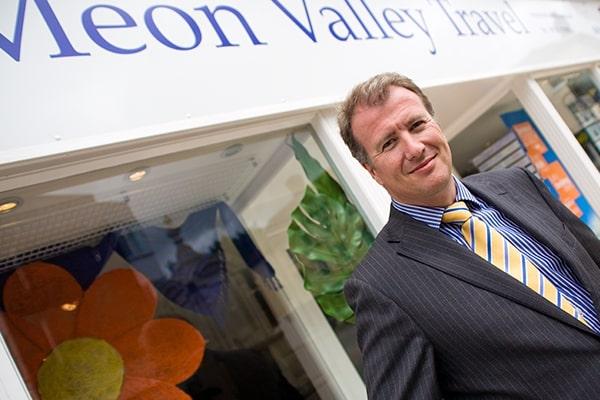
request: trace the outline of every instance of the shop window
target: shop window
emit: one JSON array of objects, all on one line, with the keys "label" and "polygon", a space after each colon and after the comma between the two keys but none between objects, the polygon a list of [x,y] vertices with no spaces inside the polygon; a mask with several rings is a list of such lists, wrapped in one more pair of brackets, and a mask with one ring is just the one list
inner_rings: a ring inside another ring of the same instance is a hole
[{"label": "shop window", "polygon": [[563,164],[538,128],[513,93],[508,93],[499,101],[464,130],[450,141],[455,168],[460,175],[465,176],[475,173],[514,167],[527,169],[543,181],[550,192],[594,231],[600,237],[600,220],[565,168]]},{"label": "shop window", "polygon": [[565,122],[577,139],[596,167],[600,170],[600,85],[599,74],[591,70],[584,70],[576,72],[540,79],[539,84]]},{"label": "shop window", "polygon": [[2,292],[0,331],[33,398],[59,399],[72,394],[77,398],[128,399],[153,393],[153,398],[191,399],[311,399],[339,397],[335,390],[359,378],[340,373],[326,365],[344,365],[360,369],[352,315],[342,295],[343,284],[373,240],[358,210],[351,203],[308,128],[279,132],[174,155],[166,156],[0,194],[0,199],[14,199],[15,206],[0,214],[0,288]]},{"label": "shop window", "polygon": [[503,121],[502,115],[522,110],[522,106],[512,93],[508,93],[493,106],[479,117],[475,121],[449,142],[453,153],[454,167],[460,175],[465,176],[475,173],[510,167],[523,167],[538,175],[537,169],[517,136]]}]

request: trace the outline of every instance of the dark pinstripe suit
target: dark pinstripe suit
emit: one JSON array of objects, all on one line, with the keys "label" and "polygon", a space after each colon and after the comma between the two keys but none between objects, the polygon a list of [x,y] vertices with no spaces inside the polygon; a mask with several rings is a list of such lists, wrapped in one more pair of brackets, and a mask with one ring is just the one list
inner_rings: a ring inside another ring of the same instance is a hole
[{"label": "dark pinstripe suit", "polygon": [[[397,211],[392,207],[390,218],[367,255],[345,286],[346,295],[357,316],[358,339],[363,355],[365,379],[370,399],[570,399],[600,399],[600,336],[528,288],[441,233]],[[548,193],[543,184],[523,170],[512,169],[476,175],[462,180],[470,191],[500,211],[563,258],[585,288],[590,291],[597,310],[600,303],[600,243],[591,231]]]}]

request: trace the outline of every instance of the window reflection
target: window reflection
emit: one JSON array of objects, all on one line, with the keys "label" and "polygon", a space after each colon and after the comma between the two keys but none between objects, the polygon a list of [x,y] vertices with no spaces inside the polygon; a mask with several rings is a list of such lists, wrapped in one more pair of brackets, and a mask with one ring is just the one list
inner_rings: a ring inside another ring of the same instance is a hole
[{"label": "window reflection", "polygon": [[540,80],[540,84],[544,91],[575,136],[596,167],[600,170],[600,82],[598,76],[600,75],[597,71],[585,70]]},{"label": "window reflection", "polygon": [[[357,247],[357,235],[366,238],[359,251],[365,251],[372,239],[356,209],[351,205],[309,131],[270,134],[241,142],[144,161],[145,169],[153,171],[134,183],[127,178],[135,166],[128,165],[2,195],[23,197],[23,207],[0,218],[0,236],[7,239],[0,244],[0,288],[2,295],[1,331],[34,398],[59,398],[73,389],[86,399],[103,390],[109,398],[126,399],[152,392],[168,399],[300,399],[341,398],[336,388],[362,384],[354,366],[359,366],[353,326],[336,317],[345,309],[341,302],[314,301],[318,294],[307,291],[307,277],[290,256],[288,233],[293,214],[313,182],[293,152],[294,139],[328,178],[328,187],[336,186],[336,207],[345,208],[346,223],[336,222],[333,237],[341,225]],[[342,248],[344,244],[332,241],[348,259],[327,296],[337,299],[360,254],[355,248]],[[95,365],[86,380],[80,373],[88,363]],[[308,212],[314,224],[319,213]]]}]

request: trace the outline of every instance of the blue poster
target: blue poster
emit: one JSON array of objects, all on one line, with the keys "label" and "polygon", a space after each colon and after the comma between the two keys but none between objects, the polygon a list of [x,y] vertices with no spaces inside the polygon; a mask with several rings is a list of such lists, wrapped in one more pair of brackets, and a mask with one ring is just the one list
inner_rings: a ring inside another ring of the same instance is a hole
[{"label": "blue poster", "polygon": [[595,234],[600,237],[600,220],[574,182],[554,152],[527,113],[523,109],[506,113],[501,115],[503,122],[515,133],[541,178],[552,194],[592,229]]}]

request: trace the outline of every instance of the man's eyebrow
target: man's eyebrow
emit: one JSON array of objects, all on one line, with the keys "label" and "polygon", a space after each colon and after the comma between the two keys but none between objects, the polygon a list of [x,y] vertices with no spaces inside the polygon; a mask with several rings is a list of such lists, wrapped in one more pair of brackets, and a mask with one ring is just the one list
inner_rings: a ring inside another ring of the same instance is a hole
[{"label": "man's eyebrow", "polygon": [[413,124],[420,120],[426,120],[430,118],[427,114],[420,114],[418,115],[412,116],[408,118],[405,122],[406,122],[406,127],[410,129],[411,128]]}]

